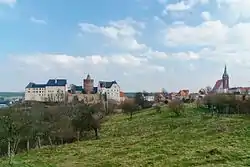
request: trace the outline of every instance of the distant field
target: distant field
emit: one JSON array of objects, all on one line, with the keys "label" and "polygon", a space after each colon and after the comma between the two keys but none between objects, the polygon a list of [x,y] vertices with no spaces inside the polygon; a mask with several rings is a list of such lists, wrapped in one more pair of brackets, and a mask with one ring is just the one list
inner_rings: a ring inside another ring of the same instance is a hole
[{"label": "distant field", "polygon": [[0,92],[0,97],[13,97],[20,96],[24,96],[24,92]]},{"label": "distant field", "polygon": [[[128,115],[116,115],[111,117],[103,126],[101,130],[101,139],[87,141],[61,146],[55,149],[50,149],[46,148],[39,150],[34,150],[27,154],[26,153],[17,155],[14,159],[14,165],[11,167],[119,167],[148,167],[152,166],[157,167],[180,167],[197,166],[208,167],[212,166],[221,167],[241,167],[250,165],[250,118],[246,116],[214,116],[208,115],[194,109],[188,109],[185,114],[179,117],[175,117],[173,113],[166,111],[160,114],[156,114],[154,110],[142,112],[135,115],[134,119],[128,120]],[[0,167],[8,167],[6,160],[0,161]]]}]

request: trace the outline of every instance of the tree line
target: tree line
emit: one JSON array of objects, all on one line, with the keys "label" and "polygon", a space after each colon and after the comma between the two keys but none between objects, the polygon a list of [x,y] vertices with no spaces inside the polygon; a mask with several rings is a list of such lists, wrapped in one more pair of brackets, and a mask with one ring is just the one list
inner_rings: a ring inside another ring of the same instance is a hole
[{"label": "tree line", "polygon": [[92,138],[98,139],[99,137],[98,131],[99,131],[102,122],[106,120],[106,116],[115,113],[115,110],[120,108],[124,113],[130,113],[131,117],[134,112],[138,111],[142,108],[151,108],[153,103],[144,100],[141,93],[137,93],[135,100],[129,100],[122,104],[118,105],[112,100],[103,101],[97,104],[91,104],[80,102],[75,98],[70,104],[59,102],[56,103],[51,101],[44,103],[29,103],[16,105],[8,108],[0,109],[0,156],[8,155],[9,157],[19,152],[28,151],[33,148],[40,148],[47,145],[51,147],[62,144]]},{"label": "tree line", "polygon": [[52,147],[56,145],[78,141],[88,137],[89,131],[93,131],[97,140],[99,138],[98,133],[98,129],[100,129],[100,125],[104,118],[106,113],[101,104],[90,105],[84,104],[74,104],[68,105],[62,104],[52,105],[48,106],[48,105],[38,103],[31,106],[24,105],[1,109],[0,112],[0,155],[2,156],[6,155],[10,156],[16,154],[17,152],[28,151],[32,148],[40,148],[44,145],[49,145]]},{"label": "tree line", "polygon": [[250,114],[250,98],[247,98],[248,95],[244,94],[245,95],[226,94],[208,94],[202,99],[197,101],[197,107],[199,108],[203,108],[205,107],[210,113],[225,114]]}]

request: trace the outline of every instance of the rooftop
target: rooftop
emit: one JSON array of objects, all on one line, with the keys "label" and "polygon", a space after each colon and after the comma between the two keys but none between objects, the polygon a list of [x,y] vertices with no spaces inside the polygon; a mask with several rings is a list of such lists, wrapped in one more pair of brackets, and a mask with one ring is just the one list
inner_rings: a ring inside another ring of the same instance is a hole
[{"label": "rooftop", "polygon": [[117,82],[115,81],[99,81],[99,84],[101,88],[112,88],[110,87],[114,84],[117,84]]},{"label": "rooftop", "polygon": [[67,82],[67,80],[65,79],[49,79],[47,83],[45,84],[38,84],[31,82],[25,87],[27,88],[45,88],[47,86],[66,86]]}]

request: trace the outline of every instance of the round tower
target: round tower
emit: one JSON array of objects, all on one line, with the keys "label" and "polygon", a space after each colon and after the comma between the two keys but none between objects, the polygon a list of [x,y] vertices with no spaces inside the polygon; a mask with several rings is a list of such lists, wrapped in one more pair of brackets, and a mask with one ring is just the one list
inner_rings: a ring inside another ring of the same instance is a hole
[{"label": "round tower", "polygon": [[89,74],[88,74],[86,79],[83,80],[83,87],[86,94],[90,94],[93,90],[94,86],[94,80],[92,79],[91,78]]}]

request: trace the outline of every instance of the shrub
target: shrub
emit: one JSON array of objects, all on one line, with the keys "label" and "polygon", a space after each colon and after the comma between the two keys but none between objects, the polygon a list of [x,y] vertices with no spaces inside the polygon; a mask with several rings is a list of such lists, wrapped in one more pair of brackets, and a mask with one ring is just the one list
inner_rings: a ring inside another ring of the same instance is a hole
[{"label": "shrub", "polygon": [[134,101],[128,100],[130,101],[125,101],[122,105],[122,109],[124,113],[126,113],[130,114],[130,119],[132,119],[133,113],[137,111],[138,109],[139,111],[139,106],[137,104],[136,105]]},{"label": "shrub", "polygon": [[177,99],[172,100],[171,103],[170,101],[168,105],[170,110],[171,111],[173,112],[177,115],[175,116],[180,116],[183,111],[184,113],[184,105],[182,101]]},{"label": "shrub", "polygon": [[151,108],[152,107],[154,102],[149,101],[145,100],[142,105],[141,107],[144,109]]},{"label": "shrub", "polygon": [[225,94],[215,94],[213,95],[209,95],[205,96],[203,100],[204,104],[208,108],[211,113],[215,112],[219,114],[237,114],[235,113],[242,114],[250,114],[249,107],[250,109],[250,100],[243,99],[241,95]]},{"label": "shrub", "polygon": [[158,114],[159,113],[161,112],[161,108],[160,104],[155,104],[154,108]]}]

